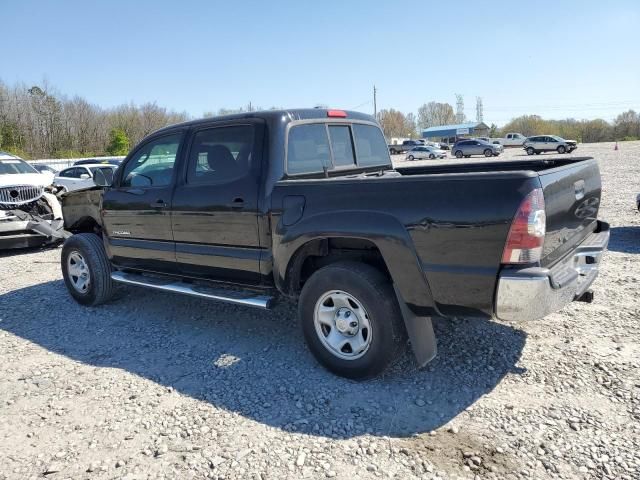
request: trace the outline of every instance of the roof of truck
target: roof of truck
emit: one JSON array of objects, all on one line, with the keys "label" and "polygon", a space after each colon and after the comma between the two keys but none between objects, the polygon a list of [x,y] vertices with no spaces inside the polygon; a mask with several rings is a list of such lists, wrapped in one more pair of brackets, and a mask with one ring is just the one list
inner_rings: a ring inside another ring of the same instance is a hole
[{"label": "roof of truck", "polygon": [[375,118],[371,115],[359,112],[346,110],[321,108],[299,108],[295,109],[290,109],[268,110],[245,112],[234,114],[217,116],[192,120],[168,126],[158,130],[155,133],[182,127],[187,127],[207,123],[214,121],[220,121],[250,118],[257,118],[289,121],[315,119],[331,118],[329,112],[338,110],[346,113],[345,121],[354,120],[362,120],[375,122]]}]

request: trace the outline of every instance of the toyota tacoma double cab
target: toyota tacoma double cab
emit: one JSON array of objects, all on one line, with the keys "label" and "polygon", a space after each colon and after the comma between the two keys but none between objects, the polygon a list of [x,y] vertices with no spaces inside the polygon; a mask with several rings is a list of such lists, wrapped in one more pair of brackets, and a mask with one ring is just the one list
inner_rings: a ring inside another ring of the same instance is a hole
[{"label": "toyota tacoma double cab", "polygon": [[300,327],[311,352],[323,366],[340,375],[356,379],[379,375],[409,340],[419,365],[427,364],[437,353],[431,318],[464,316],[490,318],[516,322],[541,318],[574,300],[591,301],[591,287],[609,238],[608,225],[597,218],[602,186],[597,162],[589,157],[393,168],[381,129],[372,116],[350,111],[319,109],[298,109],[247,113],[198,120],[167,127],[152,134],[131,151],[117,171],[97,169],[94,176],[97,186],[63,195],[64,227],[73,234],[62,247],[61,266],[68,292],[81,304],[94,306],[109,301],[117,284],[135,285],[268,310],[278,298],[297,301]]}]

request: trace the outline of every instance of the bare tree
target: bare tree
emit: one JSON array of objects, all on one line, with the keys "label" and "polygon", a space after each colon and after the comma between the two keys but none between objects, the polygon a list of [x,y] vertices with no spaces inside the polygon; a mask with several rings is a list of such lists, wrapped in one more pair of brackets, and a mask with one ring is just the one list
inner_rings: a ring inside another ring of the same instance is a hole
[{"label": "bare tree", "polygon": [[451,124],[455,123],[456,119],[453,108],[449,103],[439,103],[433,101],[423,105],[418,110],[418,114],[417,125],[419,129],[427,128],[433,126],[437,126]]}]

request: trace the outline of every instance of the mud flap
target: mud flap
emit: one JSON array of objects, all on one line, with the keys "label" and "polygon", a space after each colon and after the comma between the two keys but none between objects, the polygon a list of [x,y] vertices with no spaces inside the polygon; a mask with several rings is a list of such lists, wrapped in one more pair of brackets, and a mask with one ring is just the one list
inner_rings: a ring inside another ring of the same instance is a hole
[{"label": "mud flap", "polygon": [[425,317],[417,316],[411,311],[402,298],[399,292],[394,285],[394,290],[396,294],[412,348],[414,354],[419,367],[423,367],[435,357],[437,353],[437,343],[433,329],[431,317]]}]

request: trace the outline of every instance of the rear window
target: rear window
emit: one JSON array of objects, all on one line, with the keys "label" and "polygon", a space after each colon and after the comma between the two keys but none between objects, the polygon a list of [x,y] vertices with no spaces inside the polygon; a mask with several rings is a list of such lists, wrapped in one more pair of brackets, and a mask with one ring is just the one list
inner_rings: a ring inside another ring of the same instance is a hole
[{"label": "rear window", "polygon": [[331,164],[329,144],[325,124],[310,124],[295,126],[290,129],[288,141],[287,164],[287,170],[288,174],[310,173],[322,172],[325,168],[329,169]]},{"label": "rear window", "polygon": [[387,145],[383,135],[379,128],[372,125],[358,124],[353,124],[352,126],[355,139],[357,154],[357,161],[358,165],[363,167],[372,166],[386,166],[390,165],[390,159]]},{"label": "rear window", "polygon": [[317,173],[322,172],[325,168],[329,170],[353,167],[390,166],[390,159],[386,142],[379,128],[373,125],[359,124],[334,124],[319,123],[293,126],[290,130],[288,139],[287,174]]},{"label": "rear window", "polygon": [[353,149],[353,144],[349,126],[343,125],[330,125],[329,130],[331,142],[331,145],[335,167],[346,167],[355,165],[355,157]]}]

